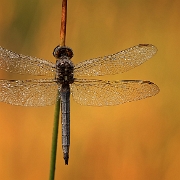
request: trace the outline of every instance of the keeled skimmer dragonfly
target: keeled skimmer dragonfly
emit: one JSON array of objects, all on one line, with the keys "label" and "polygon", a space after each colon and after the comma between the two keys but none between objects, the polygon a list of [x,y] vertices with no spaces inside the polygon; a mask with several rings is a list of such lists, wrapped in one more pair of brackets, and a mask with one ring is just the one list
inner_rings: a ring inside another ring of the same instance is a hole
[{"label": "keeled skimmer dragonfly", "polygon": [[68,164],[70,139],[70,92],[72,95],[74,100],[82,105],[95,106],[106,106],[122,104],[128,102],[142,99],[156,95],[159,91],[159,87],[150,81],[134,80],[126,80],[110,81],[90,79],[77,79],[78,76],[96,76],[111,75],[125,72],[143,63],[150,58],[157,52],[157,48],[150,44],[141,44],[108,56],[100,57],[84,61],[74,66],[71,60],[73,53],[70,48],[63,46],[64,47],[57,46],[54,50],[53,54],[56,59],[56,64],[49,61],[29,56],[21,55],[0,47],[0,69],[13,73],[28,74],[39,76],[45,76],[52,77],[48,79],[12,80],[0,80],[0,101],[14,105],[27,106],[46,106],[55,104],[59,97],[61,102],[62,132],[62,145],[65,164]]}]

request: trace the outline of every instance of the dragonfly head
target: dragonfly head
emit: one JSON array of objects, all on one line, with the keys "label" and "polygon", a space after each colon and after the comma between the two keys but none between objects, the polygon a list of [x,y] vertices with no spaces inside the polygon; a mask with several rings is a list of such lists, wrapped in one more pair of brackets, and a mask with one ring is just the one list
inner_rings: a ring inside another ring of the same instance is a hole
[{"label": "dragonfly head", "polygon": [[53,54],[54,57],[59,59],[60,58],[64,56],[67,57],[69,57],[70,60],[73,56],[73,52],[71,48],[64,46],[59,46],[59,45],[54,49]]}]

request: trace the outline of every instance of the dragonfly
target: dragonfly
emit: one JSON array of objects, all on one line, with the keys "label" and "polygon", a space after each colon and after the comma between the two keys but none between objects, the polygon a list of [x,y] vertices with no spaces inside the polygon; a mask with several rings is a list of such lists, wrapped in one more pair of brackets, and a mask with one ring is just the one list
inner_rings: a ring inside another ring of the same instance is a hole
[{"label": "dragonfly", "polygon": [[43,106],[52,105],[56,103],[58,99],[60,99],[62,131],[62,142],[63,156],[66,165],[68,165],[70,141],[70,94],[72,94],[73,99],[78,103],[82,105],[93,106],[109,106],[122,104],[128,102],[135,101],[156,95],[159,91],[158,86],[152,82],[140,80],[121,80],[113,81],[84,78],[85,77],[92,77],[97,76],[112,75],[128,71],[142,64],[156,54],[157,49],[154,45],[148,44],[140,44],[110,55],[86,60],[75,65],[71,60],[73,53],[72,49],[66,46],[57,46],[52,53],[56,60],[56,63],[34,57],[19,54],[1,47],[0,48],[0,69],[12,73],[16,73],[24,75],[27,74],[35,76],[45,76],[49,78],[18,80],[12,80],[0,79],[0,102],[4,102],[12,105],[29,106]]}]

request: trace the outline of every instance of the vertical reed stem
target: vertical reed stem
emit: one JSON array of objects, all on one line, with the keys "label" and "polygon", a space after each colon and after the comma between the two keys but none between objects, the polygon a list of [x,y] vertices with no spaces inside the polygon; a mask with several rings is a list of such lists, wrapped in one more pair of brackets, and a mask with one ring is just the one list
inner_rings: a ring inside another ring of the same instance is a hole
[{"label": "vertical reed stem", "polygon": [[[50,171],[49,180],[54,180],[55,175],[56,163],[56,158],[57,146],[58,136],[59,122],[60,104],[60,99],[59,99],[56,104],[55,108],[54,119],[54,124],[52,138],[52,145],[51,154]],[[67,11],[67,0],[62,0],[62,10],[61,21],[60,38],[60,46],[65,46],[66,30]]]}]

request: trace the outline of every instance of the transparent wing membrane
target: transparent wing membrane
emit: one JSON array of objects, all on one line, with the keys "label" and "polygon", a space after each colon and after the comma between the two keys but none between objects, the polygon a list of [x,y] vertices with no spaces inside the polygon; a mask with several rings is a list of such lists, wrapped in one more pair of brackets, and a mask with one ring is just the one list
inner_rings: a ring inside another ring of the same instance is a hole
[{"label": "transparent wing membrane", "polygon": [[159,90],[158,86],[153,83],[149,81],[134,80],[130,80],[114,81],[110,82],[110,81],[95,80],[77,79],[71,86],[72,94],[75,101],[82,105],[97,106],[108,106],[121,104],[142,99],[156,95],[159,91]]},{"label": "transparent wing membrane", "polygon": [[91,59],[81,62],[75,66],[74,73],[75,77],[80,76],[94,76],[111,75],[125,72],[135,67],[140,65],[150,58],[157,52],[157,48],[154,46],[150,44],[139,44],[139,45],[132,47],[114,54],[102,57]]},{"label": "transparent wing membrane", "polygon": [[54,76],[55,76],[56,69],[55,71],[55,65],[49,61],[40,59],[35,57],[27,56],[20,54],[18,54],[9,50],[0,47],[0,69],[10,72],[14,73],[25,74],[39,75]]},{"label": "transparent wing membrane", "polygon": [[[0,69],[10,72],[22,74],[41,75],[51,76],[52,79],[17,80],[0,80],[0,101],[14,105],[29,106],[43,106],[55,104],[57,97],[57,91],[60,90],[55,79],[56,69],[56,65],[48,61],[33,57],[21,55],[0,47]],[[108,106],[121,104],[142,99],[156,95],[159,91],[158,86],[149,81],[134,80],[110,81],[79,79],[75,79],[74,83],[70,85],[72,94],[75,101],[83,105],[96,106]],[[150,58],[157,52],[157,48],[150,44],[140,44],[138,45],[114,54],[84,61],[76,65],[74,69],[74,76],[90,76],[111,75],[125,72],[143,63]]]},{"label": "transparent wing membrane", "polygon": [[3,102],[8,103],[12,105],[29,106],[45,106],[55,104],[57,97],[57,93],[58,87],[55,81],[53,80],[43,79],[39,79],[41,80],[26,80],[22,81],[18,80],[0,80],[0,101]]}]

